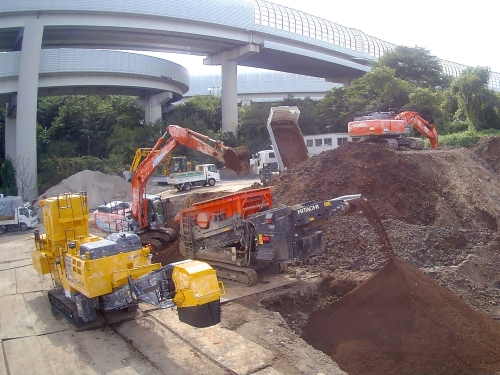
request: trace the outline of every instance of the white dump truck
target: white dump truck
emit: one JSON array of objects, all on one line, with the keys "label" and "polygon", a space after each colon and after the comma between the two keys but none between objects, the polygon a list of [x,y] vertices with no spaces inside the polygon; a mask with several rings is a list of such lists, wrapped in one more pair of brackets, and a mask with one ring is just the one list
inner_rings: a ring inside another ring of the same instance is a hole
[{"label": "white dump truck", "polygon": [[188,191],[195,186],[214,186],[216,182],[220,181],[220,174],[215,164],[203,164],[195,166],[195,171],[191,171],[179,173],[172,173],[168,176],[157,176],[153,177],[153,181],[161,185],[167,184],[174,187],[180,191]]},{"label": "white dump truck", "polygon": [[268,182],[271,178],[295,164],[298,164],[308,159],[309,156],[307,147],[298,122],[300,111],[297,106],[282,106],[271,108],[267,124],[267,129],[269,133],[272,145],[272,155],[274,160],[270,159],[270,150],[263,151],[259,158],[268,157],[267,163],[263,162],[259,171],[259,177],[262,183]]},{"label": "white dump truck", "polygon": [[24,202],[21,196],[7,196],[5,197],[0,197],[0,234],[13,230],[26,230],[35,227],[38,222],[37,212],[29,202]]}]

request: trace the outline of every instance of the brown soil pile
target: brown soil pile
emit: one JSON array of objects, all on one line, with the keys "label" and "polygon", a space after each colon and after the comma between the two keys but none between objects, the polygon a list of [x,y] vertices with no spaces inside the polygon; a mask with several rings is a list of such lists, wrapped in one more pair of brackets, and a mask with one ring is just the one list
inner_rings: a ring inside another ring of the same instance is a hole
[{"label": "brown soil pile", "polygon": [[477,144],[472,147],[473,152],[495,171],[496,173],[500,172],[500,137],[487,137],[480,140]]},{"label": "brown soil pile", "polygon": [[[362,144],[354,143],[349,143],[334,150],[324,152],[292,168],[282,175],[279,181],[275,186],[275,191],[273,195],[274,202],[289,205],[299,203],[306,199],[324,200],[347,194],[362,194],[369,199],[372,205],[382,219],[389,217],[401,219],[413,223],[431,224],[435,219],[435,213],[429,208],[436,199],[425,183],[426,179],[422,178],[418,162],[408,155],[402,154],[389,148],[367,143]],[[420,202],[425,199],[430,203],[426,205],[414,205],[413,202]]]},{"label": "brown soil pile", "polygon": [[[350,143],[320,154],[292,167],[280,176],[273,188],[273,204],[291,205],[312,200],[320,201],[351,194],[362,194],[381,218],[396,255],[414,267],[420,269],[475,307],[500,317],[500,252],[498,228],[500,213],[500,180],[494,165],[500,166],[499,138],[491,137],[470,149],[458,147],[416,151],[394,150],[379,145],[366,143]],[[386,258],[371,224],[362,214],[337,219],[322,226],[324,251],[301,263],[298,268],[300,272],[337,274],[340,270],[347,271],[377,272],[385,263]]]},{"label": "brown soil pile", "polygon": [[[362,193],[368,199],[382,219],[397,219],[407,223],[428,225],[439,224],[469,226],[478,224],[486,229],[497,229],[496,222],[498,214],[494,209],[500,206],[495,200],[500,197],[500,193],[494,189],[500,187],[498,177],[485,168],[484,164],[470,151],[462,148],[437,150],[409,151],[393,150],[379,145],[367,143],[349,143],[334,150],[324,152],[290,169],[282,175],[276,184],[273,198],[276,203],[291,205],[309,199],[325,200],[341,195]],[[445,207],[441,201],[448,198]],[[491,189],[484,193],[485,188]],[[463,217],[467,214],[470,218]]]},{"label": "brown soil pile", "polygon": [[313,314],[304,329],[304,339],[316,348],[328,354],[349,374],[491,374],[500,371],[500,325],[488,317],[469,307],[466,303],[422,273],[396,258],[392,258],[383,269],[335,303]]}]

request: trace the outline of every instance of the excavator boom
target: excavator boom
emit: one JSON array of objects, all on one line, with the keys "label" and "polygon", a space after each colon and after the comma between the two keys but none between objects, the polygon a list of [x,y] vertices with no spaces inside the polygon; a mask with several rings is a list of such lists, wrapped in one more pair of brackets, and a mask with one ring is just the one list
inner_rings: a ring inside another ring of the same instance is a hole
[{"label": "excavator boom", "polygon": [[[218,160],[224,163],[225,166],[235,171],[240,177],[248,175],[250,171],[250,155],[246,147],[242,146],[234,148],[227,147],[220,141],[215,140],[205,135],[193,131],[189,129],[180,127],[176,125],[169,125],[166,130],[172,137],[177,138],[179,142],[185,146],[214,157]],[[211,145],[207,142],[214,143]]]},{"label": "excavator boom", "polygon": [[[175,149],[180,144],[208,155],[214,157],[225,164],[229,168],[235,170],[240,177],[248,174],[250,169],[250,156],[248,150],[243,146],[237,147],[233,149],[226,146],[220,141],[214,140],[207,136],[176,125],[169,125],[166,132],[157,142],[137,169],[132,180],[132,217],[136,219],[141,229],[149,227],[148,206],[146,203],[145,190],[148,180],[153,174],[157,167],[164,162]],[[207,142],[213,142],[212,146]]]},{"label": "excavator boom", "polygon": [[438,148],[438,137],[436,128],[420,116],[417,112],[409,111],[404,111],[395,116],[395,119],[399,120],[403,120],[410,125],[411,125],[418,131],[430,140],[431,148],[435,149]]}]

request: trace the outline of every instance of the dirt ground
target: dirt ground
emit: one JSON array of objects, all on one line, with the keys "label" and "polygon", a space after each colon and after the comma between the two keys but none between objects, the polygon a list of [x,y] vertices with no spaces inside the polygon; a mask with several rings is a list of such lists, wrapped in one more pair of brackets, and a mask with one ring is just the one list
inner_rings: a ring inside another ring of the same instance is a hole
[{"label": "dirt ground", "polygon": [[[432,331],[437,329],[433,323],[441,318],[443,322],[457,322],[456,314],[464,314],[480,331],[475,331],[463,322],[435,335],[425,336],[425,341],[439,353],[440,347],[436,341],[444,336],[455,336],[450,342],[451,348],[463,348],[460,343],[468,339],[490,353],[487,360],[483,358],[484,352],[474,354],[477,361],[456,359],[456,367],[448,367],[436,362],[436,357],[421,353],[409,360],[403,349],[407,343],[395,346],[399,351],[390,355],[376,353],[370,357],[370,367],[355,366],[368,358],[359,359],[355,354],[361,347],[369,351],[379,344],[364,337],[356,345],[343,343],[342,349],[338,347],[335,332],[330,330],[331,339],[324,353],[314,349],[316,337],[325,335],[324,327],[330,327],[337,318],[328,312],[350,292],[354,293],[367,280],[375,278],[388,261],[369,221],[361,214],[342,217],[323,225],[323,252],[288,269],[289,276],[298,278],[298,282],[283,288],[239,299],[223,305],[223,325],[273,351],[276,355],[274,367],[287,374],[314,374],[331,365],[331,374],[336,372],[333,357],[347,373],[400,373],[403,364],[421,363],[420,369],[429,374],[467,373],[494,374],[500,372],[500,237],[498,231],[500,208],[500,138],[491,137],[470,148],[446,148],[419,151],[393,150],[376,145],[349,143],[334,150],[325,152],[291,168],[280,176],[272,188],[274,206],[280,204],[291,205],[312,200],[324,200],[351,194],[362,194],[379,215],[389,237],[396,257],[403,264],[398,270],[403,280],[412,280],[413,270],[436,285],[412,296],[420,303],[428,302],[427,308],[433,310],[428,319],[421,319],[427,310],[415,302],[407,306],[395,305],[395,309],[411,309],[405,316],[418,317],[419,329]],[[464,304],[452,311],[442,304],[449,301],[436,291],[440,287]],[[172,261],[179,257],[175,242],[166,254],[155,254],[155,260]],[[397,337],[387,336],[387,340],[401,343],[405,327],[403,323],[398,329],[391,329]],[[344,317],[343,324],[360,331],[363,326]],[[387,328],[369,326],[378,335],[387,335]],[[412,299],[403,292],[390,289],[388,295],[404,295],[403,301]],[[316,323],[317,331],[305,330]],[[343,338],[351,338],[354,332],[347,332]],[[203,200],[211,197],[192,197],[196,200]],[[444,352],[438,359],[449,359]],[[493,335],[485,334],[486,326]],[[473,335],[466,339],[465,333]]]}]

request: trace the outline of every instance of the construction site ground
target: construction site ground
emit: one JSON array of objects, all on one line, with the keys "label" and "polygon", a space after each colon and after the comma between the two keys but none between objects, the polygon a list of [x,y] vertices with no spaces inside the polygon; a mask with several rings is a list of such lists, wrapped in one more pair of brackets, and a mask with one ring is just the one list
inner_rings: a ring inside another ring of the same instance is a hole
[{"label": "construction site ground", "polygon": [[[278,275],[269,270],[260,274],[258,283],[250,287],[239,287],[226,283],[227,293],[222,302],[222,322],[216,327],[197,329],[179,323],[174,310],[158,310],[142,304],[138,312],[105,314],[89,327],[77,330],[52,313],[45,293],[52,285],[49,277],[39,277],[31,267],[32,240],[26,232],[9,233],[0,237],[0,336],[3,352],[0,363],[0,374],[113,374],[355,374],[500,374],[500,237],[498,232],[500,209],[500,138],[487,138],[474,147],[416,151],[392,150],[369,144],[348,144],[321,154],[291,168],[272,183],[273,205],[291,205],[312,200],[323,200],[349,194],[362,194],[379,215],[390,239],[396,258],[389,260],[368,220],[362,214],[342,217],[323,225],[324,251],[308,260],[289,266],[287,273]],[[186,194],[167,191],[177,207],[225,193],[201,188]],[[164,263],[181,259],[175,243],[162,254],[156,253],[153,259]],[[261,186],[254,180],[246,180],[247,188]]]}]

